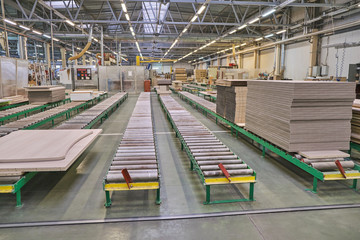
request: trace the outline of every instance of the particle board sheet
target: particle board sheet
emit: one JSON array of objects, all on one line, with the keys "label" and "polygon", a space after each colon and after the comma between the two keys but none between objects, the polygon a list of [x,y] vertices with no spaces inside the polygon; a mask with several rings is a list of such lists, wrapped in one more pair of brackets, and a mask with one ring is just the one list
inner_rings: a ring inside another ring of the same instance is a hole
[{"label": "particle board sheet", "polygon": [[217,111],[216,110],[216,104],[214,103],[197,96],[190,93],[188,92],[182,91],[178,93],[196,102],[202,106],[213,112]]},{"label": "particle board sheet", "polygon": [[[17,142],[10,147],[0,149],[0,155],[4,161],[0,161],[0,172],[22,172],[45,171],[66,171],[72,164],[88,147],[97,137],[102,131],[101,129],[96,129],[86,130],[33,130],[32,131],[22,130],[8,135],[0,139],[1,145],[6,143],[8,139],[11,142]],[[65,157],[59,155],[58,150],[62,153],[66,152]],[[59,150],[63,145],[64,149]],[[28,140],[32,138],[32,142]],[[57,158],[53,159],[55,155]]]},{"label": "particle board sheet", "polygon": [[17,130],[25,128],[56,115],[59,114],[76,107],[81,104],[83,103],[81,102],[70,102],[48,110],[35,114],[32,115],[26,118],[20,119],[0,126],[0,136],[3,136]]},{"label": "particle board sheet", "polygon": [[253,170],[246,164],[225,145],[220,140],[216,138],[216,136],[184,108],[170,96],[161,96],[161,99],[171,118],[189,150],[197,163],[203,174],[207,179],[212,178],[216,178],[225,176],[218,166],[221,162],[232,177],[249,176],[253,174]]},{"label": "particle board sheet", "polygon": [[86,110],[72,118],[66,121],[57,127],[56,129],[82,129],[84,128],[93,121],[99,116],[121,99],[127,94],[124,92],[120,92],[106,99],[87,110]]},{"label": "particle board sheet", "polygon": [[139,97],[122,139],[120,144],[116,151],[116,152],[106,177],[106,183],[121,183],[125,182],[124,178],[121,172],[123,169],[127,169],[131,178],[135,182],[149,182],[158,181],[159,174],[153,129],[152,112],[151,107],[150,92],[142,92]]},{"label": "particle board sheet", "polygon": [[254,133],[280,147],[290,152],[325,150],[348,150],[351,131],[350,122],[352,114],[351,108],[355,95],[354,90],[355,84],[351,83],[329,82],[282,81],[249,81],[246,108],[246,129]]},{"label": "particle board sheet", "polygon": [[230,121],[237,124],[245,125],[246,108],[247,91],[248,92],[246,85],[248,83],[245,81],[239,81],[244,86],[237,86],[239,85],[231,86],[227,86],[217,85],[216,113]]},{"label": "particle board sheet", "polygon": [[28,94],[29,102],[32,103],[34,102],[49,103],[60,101],[65,99],[65,87],[59,86],[37,86],[33,87],[25,87],[26,90]]}]

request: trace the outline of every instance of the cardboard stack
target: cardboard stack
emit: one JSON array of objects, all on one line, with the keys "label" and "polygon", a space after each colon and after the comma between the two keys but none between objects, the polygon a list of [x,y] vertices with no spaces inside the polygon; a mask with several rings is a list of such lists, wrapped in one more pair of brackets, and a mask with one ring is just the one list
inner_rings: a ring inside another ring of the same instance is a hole
[{"label": "cardboard stack", "polygon": [[247,80],[221,80],[217,82],[217,91],[216,108],[216,112],[220,115],[233,122],[244,127],[245,123],[246,104],[247,92]]},{"label": "cardboard stack", "polygon": [[360,144],[360,100],[356,99],[355,99],[353,103],[352,110],[351,130],[351,141],[356,142],[354,143]]},{"label": "cardboard stack", "polygon": [[323,82],[287,81],[248,81],[248,90],[246,112],[246,129],[254,133],[289,152],[307,151],[336,150],[347,150],[349,145],[351,130],[350,122],[352,115],[351,109],[355,95],[355,83]]},{"label": "cardboard stack", "polygon": [[178,81],[186,82],[187,81],[187,77],[186,70],[185,68],[176,68],[175,71],[175,80]]},{"label": "cardboard stack", "polygon": [[53,85],[55,86],[44,86],[26,87],[26,91],[28,92],[29,103],[50,103],[59,101],[65,99],[65,87],[59,86]]},{"label": "cardboard stack", "polygon": [[203,83],[203,79],[206,79],[207,71],[208,70],[200,69],[195,69],[195,81],[199,83]]},{"label": "cardboard stack", "polygon": [[171,84],[171,80],[169,79],[158,79],[158,83],[159,87],[157,90],[157,93],[160,95],[167,95],[171,94],[171,90],[170,92],[169,87]]}]

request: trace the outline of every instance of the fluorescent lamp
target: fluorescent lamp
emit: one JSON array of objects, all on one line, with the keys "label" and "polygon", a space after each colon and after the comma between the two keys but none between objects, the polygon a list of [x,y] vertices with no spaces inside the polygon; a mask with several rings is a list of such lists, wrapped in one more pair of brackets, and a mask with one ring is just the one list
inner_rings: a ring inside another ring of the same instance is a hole
[{"label": "fluorescent lamp", "polygon": [[244,43],[239,46],[244,46],[248,44],[246,43]]},{"label": "fluorescent lamp", "polygon": [[286,29],[276,32],[276,34],[280,34],[286,32]]},{"label": "fluorescent lamp", "polygon": [[34,33],[40,35],[42,35],[42,33],[38,31],[34,30],[31,31]]},{"label": "fluorescent lamp", "polygon": [[130,25],[130,31],[133,32],[135,31],[133,29]]},{"label": "fluorescent lamp", "polygon": [[237,29],[239,30],[243,29],[247,27],[247,24],[245,24],[241,26]]},{"label": "fluorescent lamp", "polygon": [[43,34],[43,36],[50,39],[51,37],[49,35]]},{"label": "fluorescent lamp", "polygon": [[130,17],[129,17],[128,13],[125,13],[125,18],[126,16],[127,21],[130,21]]},{"label": "fluorescent lamp", "polygon": [[92,39],[96,42],[100,41],[98,39],[94,38]]},{"label": "fluorescent lamp", "polygon": [[249,22],[249,24],[252,24],[256,22],[257,21],[259,21],[259,18],[258,17],[254,19]]},{"label": "fluorescent lamp", "polygon": [[199,15],[205,10],[206,6],[204,5],[202,5],[198,11],[197,14]]},{"label": "fluorescent lamp", "polygon": [[196,20],[198,16],[197,15],[193,16],[193,17],[190,22],[194,22]]},{"label": "fluorescent lamp", "polygon": [[127,13],[126,3],[125,5],[125,3],[121,3],[121,5],[123,12]]},{"label": "fluorescent lamp", "polygon": [[271,11],[265,12],[266,13],[262,14],[262,17],[265,17],[275,12],[277,10],[273,9],[269,10]]},{"label": "fluorescent lamp", "polygon": [[20,27],[28,31],[31,29],[27,27],[22,25],[19,25]]},{"label": "fluorescent lamp", "polygon": [[44,47],[41,45],[36,45],[36,47]]},{"label": "fluorescent lamp", "polygon": [[70,26],[74,26],[76,24],[74,23],[68,19],[67,18],[65,22],[69,24]]},{"label": "fluorescent lamp", "polygon": [[262,37],[255,39],[255,41],[259,41],[263,39]]},{"label": "fluorescent lamp", "polygon": [[135,37],[135,33],[132,31],[131,33],[133,37]]},{"label": "fluorescent lamp", "polygon": [[185,33],[188,29],[189,28],[184,28],[182,32],[183,33]]},{"label": "fluorescent lamp", "polygon": [[55,38],[52,39],[55,41],[61,41],[59,39]]},{"label": "fluorescent lamp", "polygon": [[212,44],[216,42],[216,40],[213,40],[213,41],[209,43]]},{"label": "fluorescent lamp", "polygon": [[265,38],[269,38],[275,35],[273,34],[269,34],[265,36]]},{"label": "fluorescent lamp", "polygon": [[236,29],[230,32],[229,33],[230,35],[236,32],[237,30]]},{"label": "fluorescent lamp", "polygon": [[16,26],[17,24],[17,23],[8,19],[4,19],[4,21],[8,23]]}]

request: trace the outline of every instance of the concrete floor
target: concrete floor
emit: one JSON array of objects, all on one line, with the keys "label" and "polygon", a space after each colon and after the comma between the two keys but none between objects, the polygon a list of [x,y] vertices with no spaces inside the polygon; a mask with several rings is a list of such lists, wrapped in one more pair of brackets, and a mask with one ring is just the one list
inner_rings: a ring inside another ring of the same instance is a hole
[{"label": "concrete floor", "polygon": [[[102,180],[109,166],[116,148],[120,141],[138,96],[130,96],[111,117],[102,124],[103,133],[93,145],[81,155],[80,159],[65,173],[39,173],[23,188],[22,197],[24,205],[21,209],[15,207],[15,196],[7,194],[0,194],[0,223],[14,223],[52,221],[118,219],[128,217],[159,216],[180,216],[187,214],[211,213],[294,207],[345,204],[360,204],[360,194],[350,189],[351,181],[343,181],[319,183],[318,194],[314,194],[304,190],[312,186],[312,177],[285,161],[267,156],[262,159],[260,150],[242,139],[236,140],[227,129],[217,125],[174,95],[176,99],[257,172],[258,180],[255,186],[255,202],[250,202],[210,205],[202,205],[205,198],[205,191],[196,173],[189,170],[190,164],[186,154],[180,150],[180,145],[169,125],[155,95],[151,98],[155,120],[155,127],[161,176],[161,206],[155,205],[155,191],[117,192],[112,194],[113,205],[110,209],[103,206],[105,197],[102,187]],[[0,239],[38,239],[46,234],[47,239],[169,239],[218,239],[222,238],[277,239],[357,239],[360,232],[358,225],[360,208],[330,210],[231,216],[182,220],[149,221],[75,225],[69,226],[46,226],[40,227],[0,228]],[[248,196],[248,185],[238,185],[237,187],[227,186],[212,187],[212,200],[240,198]]]}]

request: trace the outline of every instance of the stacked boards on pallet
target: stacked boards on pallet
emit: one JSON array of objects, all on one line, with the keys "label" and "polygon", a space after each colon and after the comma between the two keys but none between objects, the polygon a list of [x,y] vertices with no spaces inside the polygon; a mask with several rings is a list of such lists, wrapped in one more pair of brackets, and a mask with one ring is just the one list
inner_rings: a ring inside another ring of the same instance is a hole
[{"label": "stacked boards on pallet", "polygon": [[208,75],[209,83],[210,85],[214,85],[216,80],[218,76],[218,67],[209,67],[208,70]]},{"label": "stacked boards on pallet", "polygon": [[173,89],[176,91],[181,91],[182,89],[182,81],[173,81],[172,84]]},{"label": "stacked boards on pallet", "polygon": [[55,102],[66,99],[65,98],[65,87],[59,86],[36,86],[32,87],[26,87],[26,91],[28,92],[29,103],[44,103],[42,104]]},{"label": "stacked boards on pallet", "polygon": [[204,79],[206,79],[207,71],[208,70],[200,69],[195,69],[195,81],[198,83],[203,83]]},{"label": "stacked boards on pallet", "polygon": [[171,80],[169,79],[158,79],[158,85],[159,87],[157,89],[157,93],[161,95],[166,95],[171,94],[171,90],[170,92],[169,87],[171,84]]},{"label": "stacked boards on pallet", "polygon": [[175,71],[175,80],[178,81],[186,82],[187,81],[187,77],[186,70],[185,68],[176,68]]},{"label": "stacked boards on pallet", "polygon": [[230,121],[235,123],[241,126],[245,126],[246,105],[247,91],[247,80],[217,80],[217,90],[216,109],[216,113],[224,117]]},{"label": "stacked boards on pallet", "polygon": [[285,81],[248,81],[248,90],[246,112],[246,128],[250,131],[280,147],[289,152],[324,150],[345,150],[349,149],[350,133],[351,133],[350,122],[352,114],[351,109],[352,104],[355,97],[355,83],[325,82]]},{"label": "stacked boards on pallet", "polygon": [[351,141],[356,143],[359,144],[360,144],[360,100],[356,99],[355,99],[353,103],[352,110],[351,129]]}]

